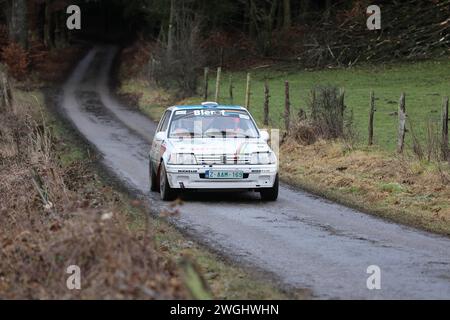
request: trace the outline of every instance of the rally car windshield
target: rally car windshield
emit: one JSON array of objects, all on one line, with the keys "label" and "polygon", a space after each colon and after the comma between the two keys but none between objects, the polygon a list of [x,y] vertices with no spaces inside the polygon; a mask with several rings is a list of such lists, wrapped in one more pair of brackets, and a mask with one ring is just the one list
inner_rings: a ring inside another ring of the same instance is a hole
[{"label": "rally car windshield", "polygon": [[179,137],[196,138],[258,138],[258,131],[253,121],[245,110],[208,109],[195,109],[193,110],[177,110],[173,116],[169,129],[169,138],[181,138]]}]

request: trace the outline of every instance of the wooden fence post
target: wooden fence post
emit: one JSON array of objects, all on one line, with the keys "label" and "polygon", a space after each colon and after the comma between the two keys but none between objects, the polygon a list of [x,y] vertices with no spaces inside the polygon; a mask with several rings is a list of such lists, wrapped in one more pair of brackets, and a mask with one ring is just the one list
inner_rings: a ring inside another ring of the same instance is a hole
[{"label": "wooden fence post", "polygon": [[264,85],[264,119],[263,123],[264,125],[268,125],[269,123],[269,106],[270,94],[269,87],[267,79],[266,78]]},{"label": "wooden fence post", "polygon": [[368,144],[369,146],[373,145],[373,132],[374,126],[373,128],[374,120],[374,114],[376,110],[375,107],[375,99],[374,92],[373,89],[370,93],[370,110],[369,119],[368,138]]},{"label": "wooden fence post", "polygon": [[448,120],[449,102],[449,97],[445,97],[443,102],[442,119],[442,155],[444,160],[450,159],[449,158],[449,149],[448,142],[449,144],[448,129],[448,124],[449,118]]},{"label": "wooden fence post", "polygon": [[398,113],[399,124],[398,131],[398,132],[397,152],[402,154],[404,147],[404,142],[405,136],[406,130],[405,132],[406,122],[406,110],[405,99],[405,95],[406,94],[402,93],[400,99]]},{"label": "wooden fence post", "polygon": [[344,133],[344,121],[345,103],[345,90],[343,87],[340,91],[339,96],[339,106],[340,108],[339,113],[339,135],[343,135]]},{"label": "wooden fence post", "polygon": [[284,112],[285,128],[287,132],[289,132],[290,126],[290,98],[289,85],[289,81],[286,80],[285,83],[285,108]]},{"label": "wooden fence post", "polygon": [[230,103],[233,104],[234,96],[233,91],[234,87],[233,82],[232,74],[230,74],[229,79],[229,91],[230,99]]},{"label": "wooden fence post", "polygon": [[156,66],[156,62],[154,58],[151,58],[150,64],[149,77],[153,83],[154,80],[155,70]]},{"label": "wooden fence post", "polygon": [[220,94],[220,88],[221,74],[222,68],[220,67],[218,67],[217,70],[216,86],[215,95],[215,102],[219,102]]},{"label": "wooden fence post", "polygon": [[250,104],[251,88],[251,77],[250,73],[247,73],[246,93],[245,104],[245,108],[248,109],[250,108]]},{"label": "wooden fence post", "polygon": [[315,122],[317,119],[317,114],[316,97],[316,92],[315,88],[313,88],[310,93],[311,97],[311,117]]},{"label": "wooden fence post", "polygon": [[208,99],[208,94],[209,76],[209,69],[210,68],[206,67],[204,69],[204,101],[207,101]]},{"label": "wooden fence post", "polygon": [[340,110],[342,118],[344,116],[345,108],[345,90],[343,87],[340,91],[340,97],[339,95],[340,99],[339,101],[340,105]]}]

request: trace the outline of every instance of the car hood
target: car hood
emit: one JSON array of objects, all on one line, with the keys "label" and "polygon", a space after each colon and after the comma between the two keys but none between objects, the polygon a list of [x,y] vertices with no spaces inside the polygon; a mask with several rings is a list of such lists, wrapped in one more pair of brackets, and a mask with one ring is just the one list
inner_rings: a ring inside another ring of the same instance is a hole
[{"label": "car hood", "polygon": [[184,153],[205,154],[250,154],[254,152],[265,152],[270,151],[268,144],[260,139],[256,138],[249,139],[239,138],[196,138],[190,139],[183,138],[185,139],[169,139],[172,148],[171,148],[174,153]]}]

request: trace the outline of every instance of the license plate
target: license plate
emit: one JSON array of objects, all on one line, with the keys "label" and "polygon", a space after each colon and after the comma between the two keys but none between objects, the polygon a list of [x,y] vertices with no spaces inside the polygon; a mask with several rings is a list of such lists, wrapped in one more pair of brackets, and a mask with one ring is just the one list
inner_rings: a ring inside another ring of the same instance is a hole
[{"label": "license plate", "polygon": [[206,171],[205,176],[209,179],[243,179],[243,172],[241,171]]}]

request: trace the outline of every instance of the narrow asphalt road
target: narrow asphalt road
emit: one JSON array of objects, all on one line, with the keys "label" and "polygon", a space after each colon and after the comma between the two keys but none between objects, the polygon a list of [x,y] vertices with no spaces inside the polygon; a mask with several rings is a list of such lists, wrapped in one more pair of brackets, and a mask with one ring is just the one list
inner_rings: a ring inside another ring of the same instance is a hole
[{"label": "narrow asphalt road", "polygon": [[[200,193],[189,197],[180,209],[180,215],[173,218],[176,224],[212,247],[235,260],[270,273],[287,286],[310,289],[316,298],[339,298],[384,299],[389,298],[450,299],[450,239],[419,231],[379,219],[344,207],[281,184],[279,201],[272,203],[264,203],[253,193],[222,194]],[[149,197],[154,207],[161,209],[166,205],[161,202],[158,194],[149,193],[148,168],[147,155],[156,125],[138,112],[120,104],[110,93],[109,84],[111,70],[116,51],[115,47],[101,46],[91,50],[79,64],[65,85],[60,108],[82,135],[86,137],[98,150],[102,157],[102,163],[127,186]],[[366,283],[368,276],[367,267],[375,264],[381,268],[381,290],[368,290]]]}]

